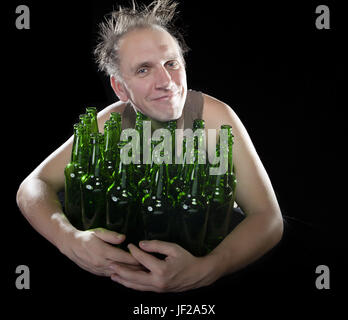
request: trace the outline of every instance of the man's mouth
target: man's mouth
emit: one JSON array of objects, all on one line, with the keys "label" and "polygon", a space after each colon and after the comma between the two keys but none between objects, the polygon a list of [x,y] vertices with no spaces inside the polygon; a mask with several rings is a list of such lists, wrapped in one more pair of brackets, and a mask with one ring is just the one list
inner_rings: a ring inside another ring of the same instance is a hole
[{"label": "man's mouth", "polygon": [[170,93],[163,95],[160,96],[152,99],[152,100],[157,101],[166,101],[171,99],[177,95],[179,93],[177,92],[173,93],[175,92],[171,93]]}]

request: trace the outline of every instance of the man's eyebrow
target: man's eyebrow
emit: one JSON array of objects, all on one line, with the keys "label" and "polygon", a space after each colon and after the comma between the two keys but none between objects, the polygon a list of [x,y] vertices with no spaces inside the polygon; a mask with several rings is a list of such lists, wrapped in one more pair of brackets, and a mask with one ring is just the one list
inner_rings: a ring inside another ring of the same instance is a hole
[{"label": "man's eyebrow", "polygon": [[[132,71],[135,72],[140,68],[145,67],[150,67],[154,65],[154,63],[149,61],[143,61],[145,62],[141,62],[134,65],[134,67],[132,67]],[[165,60],[169,61],[173,60],[177,60],[180,59],[180,56],[176,54],[170,54],[172,55],[168,55]]]},{"label": "man's eyebrow", "polygon": [[148,61],[144,61],[144,62],[137,63],[133,68],[132,66],[132,71],[134,71],[134,72],[138,70],[139,68],[144,67],[149,67],[153,65],[153,63]]}]

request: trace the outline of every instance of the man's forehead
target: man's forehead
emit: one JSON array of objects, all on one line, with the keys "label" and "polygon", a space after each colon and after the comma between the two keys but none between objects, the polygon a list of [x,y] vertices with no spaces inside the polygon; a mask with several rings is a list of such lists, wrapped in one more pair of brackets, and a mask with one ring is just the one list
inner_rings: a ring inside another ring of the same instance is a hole
[{"label": "man's forehead", "polygon": [[179,59],[180,54],[178,45],[172,36],[167,32],[163,30],[154,29],[142,29],[140,30],[135,30],[125,37],[122,42],[120,48],[121,60],[125,60],[133,65],[150,60],[156,60],[157,58],[170,59]]}]

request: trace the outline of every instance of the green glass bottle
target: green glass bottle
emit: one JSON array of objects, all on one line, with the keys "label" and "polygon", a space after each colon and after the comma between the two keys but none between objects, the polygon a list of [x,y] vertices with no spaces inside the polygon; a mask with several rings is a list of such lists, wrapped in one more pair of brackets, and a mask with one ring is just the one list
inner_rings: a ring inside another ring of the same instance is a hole
[{"label": "green glass bottle", "polygon": [[208,221],[207,232],[206,240],[205,240],[208,250],[213,250],[225,237],[228,233],[229,229],[230,218],[232,211],[233,206],[233,202],[231,198],[231,189],[226,180],[227,175],[216,175],[215,178],[216,178],[212,193],[209,200],[210,208],[210,213]]},{"label": "green glass bottle", "polygon": [[[151,193],[151,190],[155,176],[156,170],[156,166],[153,166],[153,162],[144,164],[145,170],[144,176],[139,181],[137,185],[137,201],[140,205],[144,196],[149,193]],[[151,146],[150,155],[153,148],[151,143]]]},{"label": "green glass bottle", "polygon": [[[124,249],[128,243],[134,241],[134,234],[136,226],[135,207],[136,188],[133,183],[132,178],[132,164],[125,164],[120,161],[117,177],[110,187],[108,188],[106,196],[106,228],[126,235],[126,240],[121,244]],[[121,148],[128,143],[126,142],[120,142],[119,147]]]},{"label": "green glass bottle", "polygon": [[85,230],[100,227],[105,227],[106,217],[106,206],[105,199],[107,186],[106,179],[102,150],[104,136],[99,133],[91,133],[91,143],[92,147],[91,158],[88,173],[83,176],[81,180],[82,215],[83,226]]},{"label": "green glass bottle", "polygon": [[120,140],[120,136],[122,131],[122,121],[121,114],[117,112],[111,112],[110,116],[110,120],[116,123],[116,138],[117,144]]},{"label": "green glass bottle", "polygon": [[175,131],[177,127],[177,121],[175,120],[171,120],[173,121],[168,121],[165,126],[166,129],[170,131],[171,137],[171,162],[168,166],[169,174],[170,178],[172,178],[176,175],[178,174],[179,166],[179,165],[175,163],[176,155],[176,150],[175,146],[176,142],[175,137]]},{"label": "green glass bottle", "polygon": [[136,184],[143,178],[145,173],[146,167],[144,164],[143,157],[143,151],[145,146],[143,144],[143,135],[144,137],[143,130],[144,125],[143,122],[145,121],[149,121],[149,118],[145,115],[138,111],[136,114],[136,116],[135,129],[138,131],[140,139],[140,143],[139,145],[140,149],[136,151],[139,152],[140,159],[140,163],[138,163],[134,164],[134,180]]},{"label": "green glass bottle", "polygon": [[97,133],[99,132],[97,118],[97,108],[95,107],[88,107],[86,108],[86,112],[91,118],[91,133]]},{"label": "green glass bottle", "polygon": [[136,113],[135,129],[138,131],[140,138],[141,153],[142,153],[143,137],[143,129],[144,121],[149,121],[149,117],[145,115],[138,111]]},{"label": "green glass bottle", "polygon": [[[193,150],[186,149],[185,159],[189,152],[193,152],[194,158],[194,163],[186,165],[187,167],[184,189],[178,196],[176,204],[177,211],[176,218],[177,242],[183,247],[189,251],[194,255],[201,256],[205,254],[204,239],[205,241],[207,223],[209,212],[209,200],[206,195],[207,174],[206,171],[206,156],[204,142],[204,135],[197,135],[194,140],[194,146]],[[194,130],[197,134],[196,130],[200,129],[204,130],[204,120],[196,119],[193,125]],[[199,156],[202,158],[199,161]]]},{"label": "green glass bottle", "polygon": [[106,120],[104,126],[104,136],[105,144],[104,155],[104,159],[105,167],[107,172],[110,177],[112,176],[116,168],[117,156],[119,154],[117,144],[118,143],[117,138],[117,123],[110,120]]},{"label": "green glass bottle", "polygon": [[206,235],[206,231],[208,215],[208,201],[202,189],[205,182],[203,179],[204,175],[202,175],[201,168],[195,160],[194,168],[189,169],[188,175],[184,190],[180,194],[177,202],[175,220],[176,220],[175,227],[176,233],[172,236],[178,244],[196,256],[201,256],[205,254],[204,240]]},{"label": "green glass bottle", "polygon": [[232,133],[232,128],[229,124],[221,127],[228,130],[228,143],[229,147],[228,162],[228,170],[227,175],[228,175],[227,179],[229,185],[232,190],[231,200],[232,204],[231,207],[232,207],[230,216],[229,221],[230,219],[229,228],[229,232],[235,228],[245,217],[244,212],[240,208],[236,208],[236,202],[235,204],[236,196],[237,182],[235,166],[232,159],[233,151],[234,137]]},{"label": "green glass bottle", "polygon": [[84,160],[87,164],[87,169],[88,169],[91,156],[91,152],[90,135],[92,133],[91,128],[91,116],[88,114],[82,114],[79,116],[80,122],[80,124],[83,125],[84,129],[83,134],[83,140],[84,152],[83,154]]},{"label": "green glass bottle", "polygon": [[172,196],[174,200],[174,206],[177,206],[179,200],[178,198],[180,194],[185,188],[185,178],[187,174],[187,167],[184,163],[179,166],[183,167],[179,170],[178,170],[177,174],[173,176],[170,180],[169,187],[169,191]]},{"label": "green glass bottle", "polygon": [[235,196],[236,179],[234,173],[232,157],[233,137],[231,125],[222,125],[221,128],[228,131],[228,146],[223,146],[221,155],[220,152],[220,142],[217,148],[216,154],[219,156],[224,157],[224,161],[228,164],[226,173],[219,175],[211,176],[214,180],[211,185],[209,198],[210,212],[208,221],[206,241],[206,245],[209,251],[214,249],[225,237],[229,232],[231,216],[233,213],[233,208]]},{"label": "green glass bottle", "polygon": [[84,129],[81,124],[74,124],[74,137],[70,163],[66,166],[64,171],[65,177],[65,212],[68,219],[71,223],[74,226],[78,229],[82,229],[82,218],[81,211],[82,213],[81,203],[80,188],[81,178],[86,172],[87,168],[87,164],[84,159],[83,133]]},{"label": "green glass bottle", "polygon": [[190,188],[191,182],[191,177],[194,166],[194,164],[188,164],[186,163],[186,159],[188,155],[189,154],[185,152],[185,142],[187,141],[184,141],[183,146],[183,151],[184,155],[183,158],[183,162],[182,164],[178,164],[178,169],[175,175],[170,179],[170,183],[169,187],[170,193],[173,197],[174,201],[174,205],[176,208],[179,204],[180,199],[180,195],[185,189],[186,188]]},{"label": "green glass bottle", "polygon": [[91,119],[92,119],[90,115],[85,113],[86,114],[81,114],[79,115],[79,119],[81,124],[86,127],[85,130],[89,132],[87,133],[90,134],[91,132]]},{"label": "green glass bottle", "polygon": [[111,112],[110,115],[110,120],[117,122],[121,122],[121,114],[117,112]]},{"label": "green glass bottle", "polygon": [[205,138],[205,121],[201,119],[194,119],[193,125],[194,133],[197,130],[201,130],[202,134],[196,135],[194,141],[194,149],[195,157],[194,155],[196,165],[198,166],[198,170],[200,177],[202,185],[201,186],[201,191],[205,198],[207,196],[206,191],[209,181],[209,177],[208,173],[209,165],[207,160],[207,156]]},{"label": "green glass bottle", "polygon": [[169,180],[168,171],[168,166],[163,163],[159,165],[154,164],[154,170],[156,170],[155,176],[151,190],[151,193],[146,194],[142,199],[141,212],[144,230],[144,238],[148,240],[157,240],[170,241],[171,237],[171,231],[173,204],[173,200],[168,191]]},{"label": "green glass bottle", "polygon": [[235,171],[235,167],[233,161],[233,152],[234,136],[232,132],[232,127],[229,125],[222,125],[220,129],[224,129],[228,130],[228,163],[227,182],[231,188],[233,205],[234,206],[236,192],[237,182]]}]

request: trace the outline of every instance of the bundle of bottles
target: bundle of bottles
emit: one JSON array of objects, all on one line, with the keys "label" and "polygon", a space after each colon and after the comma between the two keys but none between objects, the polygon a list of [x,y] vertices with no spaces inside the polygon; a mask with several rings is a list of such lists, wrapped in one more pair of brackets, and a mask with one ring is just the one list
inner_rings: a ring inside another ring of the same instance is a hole
[{"label": "bundle of bottles", "polygon": [[[151,240],[155,239],[177,243],[196,256],[202,256],[214,249],[235,226],[234,211],[236,184],[236,178],[232,158],[233,135],[231,126],[225,125],[220,127],[228,131],[228,146],[221,155],[218,141],[216,148],[216,157],[225,157],[228,164],[226,173],[210,175],[208,169],[219,164],[201,163],[198,159],[202,151],[199,147],[201,136],[194,136],[194,145],[190,150],[193,161],[187,163],[188,154],[185,137],[182,143],[183,164],[169,164],[155,160],[153,154],[150,162],[128,163],[121,162],[121,150],[130,142],[120,140],[122,130],[121,115],[114,111],[104,125],[104,134],[99,133],[96,108],[90,106],[74,126],[74,137],[70,163],[65,167],[65,213],[70,222],[78,229],[85,230],[102,227],[126,235],[126,240],[119,246],[125,249],[128,243],[136,244],[141,240]],[[150,120],[138,111],[136,118],[135,129],[143,140],[143,121]],[[173,145],[175,147],[175,137],[176,121],[169,121],[164,126],[171,133]],[[198,129],[204,129],[204,120],[198,119],[193,122],[193,132]],[[153,149],[161,141],[151,141],[149,148]],[[144,150],[141,145],[140,152],[140,160]],[[203,155],[207,159],[206,150]]]}]

